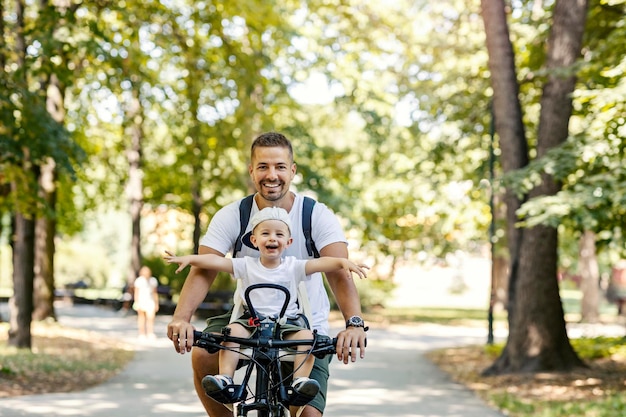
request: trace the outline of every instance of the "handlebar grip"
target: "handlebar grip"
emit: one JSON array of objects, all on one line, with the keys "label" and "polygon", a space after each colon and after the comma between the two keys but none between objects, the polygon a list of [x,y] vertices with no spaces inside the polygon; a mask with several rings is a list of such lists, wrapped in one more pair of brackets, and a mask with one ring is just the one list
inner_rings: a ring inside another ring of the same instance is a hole
[{"label": "handlebar grip", "polygon": [[336,353],[336,348],[337,338],[331,338],[327,336],[321,335],[317,335],[316,338],[314,347],[312,350],[312,354],[318,358],[322,359],[328,355]]},{"label": "handlebar grip", "polygon": [[218,346],[220,342],[213,334],[208,333],[204,333],[200,331],[194,330],[193,335],[193,345],[200,347],[204,349],[210,353],[217,353],[220,349]]}]

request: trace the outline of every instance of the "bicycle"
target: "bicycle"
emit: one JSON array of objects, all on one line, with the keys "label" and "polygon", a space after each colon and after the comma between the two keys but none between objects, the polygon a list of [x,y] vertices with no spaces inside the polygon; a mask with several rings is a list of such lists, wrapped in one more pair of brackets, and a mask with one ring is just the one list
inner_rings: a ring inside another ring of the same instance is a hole
[{"label": "bicycle", "polygon": [[[209,353],[215,353],[222,349],[230,349],[221,344],[225,342],[232,342],[240,345],[239,353],[242,357],[239,369],[245,368],[241,384],[229,385],[219,391],[210,394],[211,398],[225,404],[235,404],[236,417],[246,417],[250,411],[257,410],[257,417],[290,417],[289,406],[305,406],[312,398],[296,394],[291,387],[286,385],[289,374],[285,376],[281,364],[293,358],[296,352],[288,350],[303,345],[312,347],[305,353],[320,358],[336,353],[336,339],[313,332],[314,336],[312,340],[280,340],[280,327],[286,320],[284,316],[289,300],[289,292],[285,287],[275,284],[255,284],[246,289],[244,296],[252,322],[259,325],[259,330],[250,338],[241,338],[230,336],[227,328],[222,329],[222,334],[194,332],[194,346],[206,349]],[[261,288],[272,288],[283,292],[286,296],[278,317],[259,317],[250,300],[250,292]],[[254,390],[250,389],[249,382],[253,372],[256,371],[255,386]]]}]

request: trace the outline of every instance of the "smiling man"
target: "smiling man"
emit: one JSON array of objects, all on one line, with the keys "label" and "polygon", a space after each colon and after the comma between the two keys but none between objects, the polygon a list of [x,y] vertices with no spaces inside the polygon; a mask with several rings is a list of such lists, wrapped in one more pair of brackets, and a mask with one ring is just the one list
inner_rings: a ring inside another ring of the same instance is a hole
[{"label": "smiling man", "polygon": [[[291,142],[283,135],[274,131],[257,136],[252,145],[249,173],[256,190],[252,204],[250,218],[265,207],[279,207],[287,210],[293,229],[293,243],[284,254],[306,260],[312,258],[308,251],[302,225],[304,197],[289,190],[296,171]],[[193,314],[204,298],[217,275],[216,271],[192,267],[183,286],[176,310],[167,330],[168,337],[173,341],[176,352],[183,353],[192,351],[192,364],[196,391],[210,417],[232,416],[232,412],[206,395],[201,383],[205,375],[218,373],[218,356],[199,348],[192,348],[194,327],[189,323]],[[329,285],[346,320],[346,329],[337,333],[337,358],[345,363],[356,360],[358,351],[364,358],[365,332],[358,294],[351,275],[344,270],[326,274]],[[240,232],[240,206],[242,199],[220,209],[212,219],[205,235],[200,242],[199,254],[211,253],[221,256],[234,252]],[[348,258],[347,240],[335,215],[323,203],[316,203],[311,214],[311,236],[321,256]],[[306,283],[312,314],[311,328],[327,336],[329,332],[328,318],[330,305],[323,283],[322,274],[316,273]],[[315,399],[305,407],[301,417],[320,417],[324,411],[328,376],[328,359],[321,360],[316,358],[311,377],[317,380],[321,388]],[[259,256],[259,251],[249,242],[249,235],[252,225],[248,223],[241,245],[235,256]],[[231,313],[207,319],[206,332],[219,332],[228,324]]]}]

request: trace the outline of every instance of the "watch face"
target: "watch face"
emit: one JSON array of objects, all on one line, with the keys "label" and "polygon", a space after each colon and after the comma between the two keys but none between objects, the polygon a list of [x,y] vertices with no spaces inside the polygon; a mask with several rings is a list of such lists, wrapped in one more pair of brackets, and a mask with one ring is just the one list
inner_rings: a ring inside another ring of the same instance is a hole
[{"label": "watch face", "polygon": [[347,320],[347,326],[360,327],[362,327],[364,324],[362,317],[354,316]]}]

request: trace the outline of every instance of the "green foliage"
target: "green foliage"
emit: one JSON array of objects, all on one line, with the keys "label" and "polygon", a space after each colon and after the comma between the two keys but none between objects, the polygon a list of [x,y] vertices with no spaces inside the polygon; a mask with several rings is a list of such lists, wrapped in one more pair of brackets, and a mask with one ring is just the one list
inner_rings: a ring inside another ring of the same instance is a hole
[{"label": "green foliage", "polygon": [[484,347],[484,350],[487,355],[491,358],[495,360],[496,358],[500,356],[504,348],[504,343],[495,343],[493,344],[489,344]]},{"label": "green foliage", "polygon": [[601,417],[614,417],[623,415],[626,410],[626,405],[623,400],[623,394],[617,393],[592,401],[586,400],[581,400],[564,402],[548,401],[531,401],[533,402],[520,401],[516,394],[507,392],[494,395],[491,399],[499,409],[507,410],[508,415],[516,417],[563,417],[578,416]]},{"label": "green foliage", "polygon": [[170,285],[170,281],[168,275],[169,270],[171,269],[161,257],[153,256],[143,256],[143,265],[149,267],[152,272],[152,275],[158,279],[160,285]]},{"label": "green foliage", "polygon": [[609,358],[615,356],[626,358],[626,337],[597,337],[591,338],[585,337],[585,338],[572,339],[572,346],[582,359],[588,359]]},{"label": "green foliage", "polygon": [[391,280],[379,279],[367,279],[355,282],[356,283],[360,298],[362,308],[366,312],[372,311],[374,309],[384,307],[389,297],[395,286]]},{"label": "green foliage", "polygon": [[55,121],[47,111],[43,98],[26,90],[13,88],[10,97],[0,96],[0,100],[4,98],[7,102],[0,105],[7,109],[3,122],[6,127],[0,135],[0,172],[4,183],[13,182],[17,188],[8,196],[20,210],[26,213],[32,212],[33,207],[43,204],[35,198],[36,182],[36,170],[28,167],[45,164],[48,158],[53,158],[59,174],[67,174],[71,178],[75,176],[75,169],[85,156],[82,149],[74,143],[63,125]]},{"label": "green foliage", "polygon": [[[168,264],[159,256],[145,256],[143,259],[143,264],[149,267],[152,271],[153,276],[158,278],[160,285],[169,285],[175,295],[179,293],[189,272],[189,268],[187,268],[178,274],[175,272],[178,266],[174,264]],[[236,283],[228,273],[219,273],[211,288],[213,290],[235,290]]]},{"label": "green foliage", "polygon": [[[626,338],[622,337],[617,337],[599,336],[597,337],[583,337],[575,339],[569,339],[572,346],[580,358],[584,360],[589,360],[605,358],[618,357],[622,358],[626,357]],[[485,352],[491,357],[495,359],[501,354],[504,347],[504,343],[496,343],[484,347]]]},{"label": "green foliage", "polygon": [[[337,93],[332,110],[321,107],[320,122],[331,126],[316,129],[312,164],[317,160],[317,175],[310,184],[316,192],[320,186],[332,192],[333,196],[325,196],[335,210],[350,223],[357,239],[370,254],[383,258],[389,255],[396,257],[412,256],[421,251],[438,256],[484,241],[489,217],[486,194],[476,186],[487,175],[488,139],[485,134],[489,122],[487,88],[486,55],[481,49],[484,41],[476,14],[462,2],[451,1],[440,4],[417,4],[413,2],[386,4],[384,14],[372,2],[343,20],[334,15],[315,14],[313,19],[304,23],[311,33],[317,33],[309,25],[329,28],[333,36],[327,40],[321,33],[324,44],[313,44],[312,52],[323,56],[337,49],[342,60],[324,70],[324,74]],[[338,44],[338,33],[351,47]],[[333,49],[319,50],[314,47],[331,44]],[[419,27],[414,22],[433,22]],[[462,48],[458,43],[460,36],[464,39]],[[330,162],[319,167],[321,160]],[[388,28],[404,28],[399,32]],[[365,47],[367,54],[359,53]]]},{"label": "green foliage", "polygon": [[[479,1],[448,0],[440,2],[369,2],[357,5],[341,0],[300,3],[247,0],[240,2],[84,2],[69,8],[29,6],[38,19],[27,22],[28,63],[18,71],[1,74],[0,107],[0,173],[3,183],[14,178],[23,189],[35,190],[32,174],[21,165],[26,149],[36,161],[52,156],[64,173],[59,179],[57,218],[62,237],[79,232],[96,212],[127,209],[125,186],[128,175],[129,118],[132,92],[137,92],[140,104],[144,201],[149,207],[165,206],[199,216],[201,230],[219,208],[249,191],[247,169],[249,145],[254,135],[271,129],[286,133],[294,142],[299,175],[294,182],[297,190],[313,194],[339,214],[352,240],[378,264],[421,255],[440,257],[457,250],[477,251],[487,243],[489,220],[489,150],[493,140],[489,134],[491,91]],[[564,185],[558,196],[530,201],[520,213],[521,225],[560,225],[568,241],[574,241],[579,230],[597,230],[602,246],[614,251],[623,246],[624,197],[624,48],[623,1],[590,1],[583,59],[577,66],[579,81],[574,97],[575,113],[568,142],[513,176],[495,184],[496,191],[511,181],[522,192],[535,184],[542,172],[553,173]],[[531,144],[537,126],[550,12],[520,2],[511,5],[510,27],[516,55],[524,117]],[[51,120],[36,84],[45,74],[55,74],[64,88],[66,117],[62,125]],[[185,274],[176,275],[155,260],[154,266],[166,280],[179,288]],[[388,289],[376,286],[363,290],[375,305]],[[33,192],[18,193],[24,208],[40,204]],[[105,256],[116,267],[129,262],[109,248]],[[191,242],[193,225],[184,225],[178,240]],[[0,202],[7,209],[18,194],[0,193]],[[104,272],[65,270],[63,274],[105,276]],[[562,246],[563,258],[575,259],[575,245]],[[144,234],[144,248],[150,260],[154,250]],[[7,48],[7,58],[15,63],[14,48]],[[220,285],[229,286],[230,280],[220,277]],[[320,81],[307,90],[310,80]],[[20,84],[25,73],[28,86]],[[129,227],[116,221],[115,228]]]},{"label": "green foliage", "polygon": [[55,284],[57,288],[61,288],[68,284],[84,281],[91,288],[105,288],[109,282],[111,268],[103,247],[96,245],[87,245],[83,242],[73,240],[57,246],[57,260],[55,264]]},{"label": "green foliage", "polygon": [[[598,337],[586,337],[570,339],[570,343],[581,359],[586,360],[591,360],[595,359],[617,357],[626,358],[626,337],[616,337],[600,336]],[[485,352],[491,357],[495,358],[499,356],[504,348],[504,343],[495,343],[497,344],[488,345],[484,347]]]},{"label": "green foliage", "polygon": [[[623,167],[626,162],[624,137],[626,105],[623,98],[626,93],[624,47],[622,40],[625,33],[623,21],[626,4],[622,1],[609,3],[599,0],[590,2],[582,58],[576,65],[578,83],[573,96],[574,111],[570,123],[570,136],[562,146],[552,149],[543,157],[535,160],[525,168],[502,180],[522,195],[540,183],[543,174],[549,174],[562,184],[562,190],[553,196],[535,198],[525,203],[518,213],[521,227],[531,227],[541,224],[560,228],[561,241],[560,250],[561,263],[565,265],[576,263],[578,247],[569,243],[576,242],[581,232],[587,230],[595,232],[598,237],[598,249],[603,260],[610,262],[623,256],[626,181]],[[521,46],[519,75],[530,83],[522,83],[521,97],[527,108],[534,112],[537,108],[528,98],[530,92],[536,104],[539,90],[532,86],[543,77],[540,68],[541,60],[534,62],[530,60],[543,55],[542,50],[526,51],[526,47]],[[531,28],[537,25],[530,16],[523,22],[517,22],[511,26],[514,32],[527,25],[524,33],[535,36],[541,46],[545,40],[545,29],[542,36]],[[536,122],[527,113],[527,132],[533,133]],[[534,49],[535,41],[527,43]]]},{"label": "green foliage", "polygon": [[[445,325],[482,325],[487,321],[486,312],[482,309],[452,308],[410,307],[403,307],[401,308],[390,306],[383,309],[373,308],[366,314],[368,321],[384,321],[394,323],[435,323]],[[503,314],[495,314],[495,320],[504,323],[507,317]]]},{"label": "green foliage", "polygon": [[[45,90],[55,81],[62,90],[70,81],[67,77],[69,73],[63,54],[67,45],[57,28],[66,21],[53,6],[45,7],[41,5],[28,5],[24,27],[18,27],[15,20],[5,19],[4,26],[17,35],[4,38],[3,62],[6,70],[0,76],[0,151],[0,183],[5,184],[12,183],[14,187],[11,192],[0,192],[0,204],[8,210],[21,212],[29,215],[54,216],[54,210],[37,197],[38,166],[48,163],[50,159],[54,161],[56,173],[60,177],[75,180],[77,170],[85,157],[84,151],[74,140],[64,124],[55,119],[48,110],[49,92]],[[21,51],[15,44],[23,40],[26,56],[18,56]]]}]

